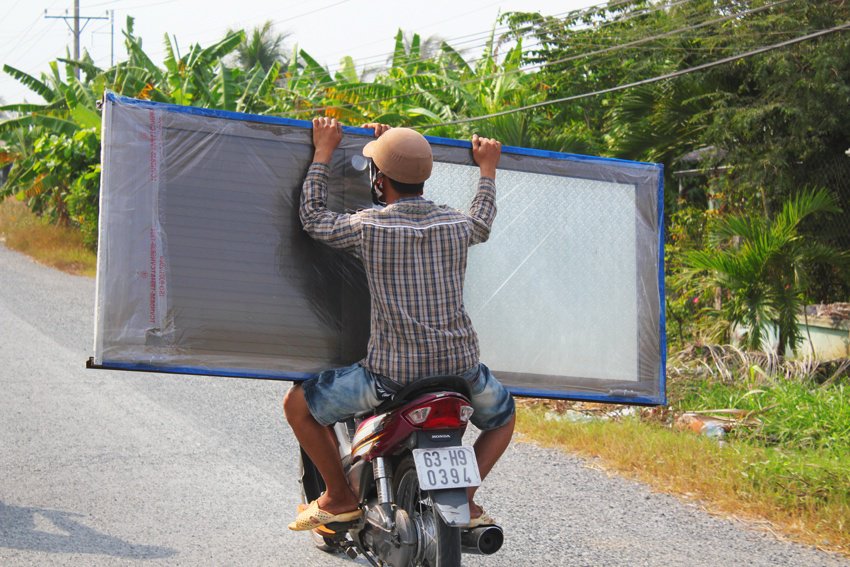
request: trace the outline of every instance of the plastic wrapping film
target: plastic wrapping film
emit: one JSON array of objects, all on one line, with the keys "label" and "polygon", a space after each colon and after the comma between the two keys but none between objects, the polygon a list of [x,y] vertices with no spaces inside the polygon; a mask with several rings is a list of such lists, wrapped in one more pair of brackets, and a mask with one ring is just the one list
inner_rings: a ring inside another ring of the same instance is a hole
[{"label": "plastic wrapping film", "polygon": [[[107,94],[104,105],[94,366],[130,370],[302,380],[322,370],[355,362],[364,356],[369,332],[369,295],[363,268],[355,258],[314,241],[303,231],[297,214],[301,187],[312,157],[310,122],[153,103]],[[645,404],[664,403],[665,341],[663,311],[662,166],[504,146],[497,177],[497,216],[488,242],[470,248],[464,303],[480,337],[482,359],[515,394]],[[435,159],[434,170],[425,187],[425,198],[467,210],[477,187],[478,174],[468,142],[430,137]],[[373,136],[370,130],[348,127],[331,165],[328,208],[341,212],[371,206],[367,174],[352,167],[351,160]]]}]

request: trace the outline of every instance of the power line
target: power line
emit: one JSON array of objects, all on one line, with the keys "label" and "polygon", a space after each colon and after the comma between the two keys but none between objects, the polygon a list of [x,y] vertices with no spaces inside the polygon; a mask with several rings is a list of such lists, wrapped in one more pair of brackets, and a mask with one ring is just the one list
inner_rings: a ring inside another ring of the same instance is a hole
[{"label": "power line", "polygon": [[[569,17],[575,19],[583,16],[592,15],[604,11],[612,11],[616,8],[629,3],[634,0],[604,1],[581,8],[553,14],[546,17],[554,18]],[[465,38],[476,38],[468,41],[477,41],[510,29],[511,25],[493,26],[487,30],[466,34],[442,40],[454,46],[458,43],[468,43],[459,41]],[[677,0],[679,1],[645,10],[636,11],[640,15],[668,7],[686,3],[694,0]],[[358,62],[365,60],[371,60],[386,61],[394,52],[384,52],[384,53],[363,57]],[[464,14],[454,16],[449,20],[443,20],[426,25],[425,27],[431,27],[463,16]],[[466,13],[470,14],[482,9],[480,8]],[[483,47],[489,40],[477,45]],[[372,45],[378,42],[371,42],[365,45]]]},{"label": "power line", "polygon": [[779,0],[774,3],[732,14],[711,20],[705,21],[662,33],[621,44],[599,49],[595,51],[575,55],[552,61],[548,61],[544,63],[527,67],[530,69],[558,64],[572,61],[592,55],[598,55],[620,50],[676,35],[683,32],[691,31],[744,16],[761,12],[792,1],[793,0]]},{"label": "power line", "polygon": [[[462,49],[467,50],[485,46],[489,41],[489,37],[510,29],[510,25],[490,27],[490,29],[449,38],[439,38],[454,48],[461,43],[479,42]],[[553,14],[547,17],[554,18],[565,16],[577,18],[598,13],[602,11],[612,11],[618,7],[628,4],[634,0],[616,0],[618,1],[602,2],[574,10]],[[380,65],[392,57],[393,51],[358,58],[357,65],[367,69],[370,65]],[[689,2],[694,0],[679,0],[674,2],[636,11],[629,16],[617,21],[624,21],[628,19],[663,9]],[[315,80],[325,73],[311,72],[312,73],[299,75],[299,79]],[[327,65],[324,69],[330,75],[340,70],[340,65],[332,69]],[[467,63],[477,62],[485,57],[474,59]],[[432,26],[442,23],[442,21],[427,25]],[[286,20],[280,20],[272,23],[279,23]],[[464,41],[460,41],[465,38],[471,38]],[[368,45],[376,43],[371,41]],[[483,38],[485,43],[480,43]]]},{"label": "power line", "polygon": [[[590,52],[586,52],[509,71],[476,77],[459,82],[458,87],[482,82],[490,79],[522,73],[532,69],[539,69],[595,55],[605,54],[639,45],[674,35],[680,33],[697,29],[766,10],[791,1],[792,0],[780,0],[773,3],[695,24],[625,43],[607,47]],[[388,97],[332,106],[317,107],[306,109],[302,112],[311,112],[322,111],[332,108],[351,108],[368,104],[384,102],[426,94],[443,90],[442,86],[410,93],[402,93]],[[371,85],[362,85],[361,89],[367,88]]]},{"label": "power line", "polygon": [[[73,53],[74,62],[80,60],[80,35],[87,25],[93,20],[105,20],[109,19],[108,17],[90,16],[80,16],[80,11],[79,0],[74,0],[74,12],[73,16],[50,16],[45,13],[45,19],[62,19],[71,30],[74,36]],[[74,66],[74,73],[77,79],[81,78],[79,67],[76,63]],[[68,19],[73,21],[73,27],[68,23]],[[81,29],[80,25],[80,20],[85,20]]]},{"label": "power line", "polygon": [[[12,53],[22,46],[28,47],[34,43],[28,33],[42,18],[41,11],[39,14],[29,26],[16,36],[17,37],[22,39],[26,37],[30,37],[29,43],[23,43],[19,41],[15,41],[15,45],[12,49]],[[60,0],[55,0],[48,6],[48,10],[52,9]],[[11,52],[6,54],[6,61],[10,59]],[[10,9],[9,13],[11,13]]]},{"label": "power line", "polygon": [[[467,34],[443,40],[458,52],[457,45],[473,42],[479,42],[469,46],[461,48],[461,50],[469,50],[485,47],[490,41],[490,37],[510,30],[512,26],[508,24],[494,27],[489,30]],[[594,15],[601,12],[600,7],[611,11],[620,6],[629,2],[631,0],[621,0],[611,3],[604,2],[579,9],[558,13],[546,16],[557,20],[562,18],[575,20],[583,16]],[[649,8],[634,11],[626,16],[603,22],[595,28],[600,29],[609,25],[619,24],[634,18],[644,16],[662,10],[666,10],[695,0],[679,0],[674,2],[656,4]],[[373,60],[377,63],[386,61],[392,56],[394,52],[386,52],[381,54],[361,58],[356,62],[367,68],[368,64],[362,62]],[[468,61],[467,63],[475,63],[485,57]],[[534,46],[542,44],[538,42]]]},{"label": "power line", "polygon": [[[679,0],[655,4],[648,8],[639,9],[613,20],[601,22],[594,29],[600,29],[609,25],[620,24],[634,18],[645,16],[661,10],[666,10],[695,0]],[[585,8],[552,15],[547,17],[556,19],[565,14],[574,21],[580,18],[595,15],[605,11],[612,11],[624,4],[628,4],[631,0],[620,0],[616,2],[596,4]],[[511,25],[504,25],[487,30],[459,36],[444,40],[449,46],[458,51],[457,47],[461,39],[468,37],[485,36],[486,41],[461,49],[466,50],[483,47],[490,43],[490,37],[510,29]],[[331,74],[340,70],[338,66],[334,71],[324,68],[322,72],[315,71],[298,75],[299,80],[315,81],[326,74]],[[357,104],[366,104],[432,92],[440,89],[428,89],[407,95],[397,95],[393,98],[365,101]],[[375,59],[382,62],[387,60],[393,56],[394,52],[390,52],[366,58],[366,60]],[[471,66],[481,61],[492,59],[491,55],[484,56],[465,61],[467,65]],[[468,84],[498,76],[494,74],[461,83]],[[358,90],[368,89],[371,85],[365,84],[346,92],[354,92]],[[356,62],[368,70],[369,65],[364,63],[362,58]],[[430,73],[414,73],[408,77],[426,76]],[[357,105],[338,105],[334,108],[345,108]],[[539,41],[529,46],[524,49],[541,45]],[[480,41],[482,37],[466,41]],[[778,4],[792,0],[781,0]],[[746,11],[737,15],[745,15]],[[555,23],[550,20],[549,24]]]},{"label": "power line", "polygon": [[[509,25],[491,27],[490,29],[462,35],[447,39],[439,38],[453,47],[458,45],[473,42],[479,42],[474,45],[463,49],[471,49],[475,47],[482,47],[489,43],[489,38],[510,28]],[[358,58],[358,63],[368,67],[368,63],[362,62],[374,61],[375,63],[384,62],[392,56],[394,52],[393,51]],[[571,12],[565,12],[563,13],[554,14],[550,17],[560,17]],[[427,27],[441,23],[446,20],[432,24]],[[373,41],[371,44],[377,43]]]},{"label": "power line", "polygon": [[91,8],[115,5],[125,0],[108,0],[103,2],[92,4],[90,4],[86,7]]},{"label": "power line", "polygon": [[[16,41],[14,46],[6,54],[6,62],[12,64],[13,59],[13,55],[23,48],[25,52],[33,45],[37,45],[53,26],[48,25],[38,36],[29,33],[37,23],[42,20],[42,15],[40,12],[33,21],[19,36],[22,41]],[[57,4],[59,0],[55,0],[49,5],[48,9],[52,9]],[[22,66],[13,65],[26,72],[28,71],[22,68]],[[23,41],[26,36],[27,40]],[[29,74],[35,74],[34,72]]]},{"label": "power line", "polygon": [[[460,14],[456,14],[451,18],[430,23],[423,27],[426,28],[437,26],[443,23],[457,19],[475,13],[499,3],[500,2],[494,2]],[[360,59],[360,63],[364,60],[381,60],[386,61],[390,54],[385,52],[380,54],[362,57]],[[357,49],[357,48],[376,44],[385,41],[382,39],[363,44],[350,48],[353,49]],[[458,37],[461,38],[472,36],[478,36],[482,34],[489,34],[493,31],[491,27],[491,31],[483,32],[476,32],[472,34],[466,34]],[[435,37],[436,34],[432,34],[427,38]],[[445,41],[441,37],[441,41]]]},{"label": "power line", "polygon": [[7,12],[0,19],[1,20],[6,20],[6,19],[15,9],[22,0],[18,0],[12,4]]},{"label": "power line", "polygon": [[139,4],[121,8],[125,11],[128,11],[140,8],[149,8],[162,5],[176,2],[178,0],[161,0],[157,2],[148,2],[143,4]]},{"label": "power line", "polygon": [[[41,19],[41,15],[38,15],[29,26],[25,29],[19,34],[14,37],[18,38],[22,38],[26,36],[29,32]],[[24,44],[21,42],[15,41],[15,45],[10,52],[7,52],[6,57],[6,61],[11,60],[11,55],[17,51]]]},{"label": "power line", "polygon": [[328,9],[348,2],[351,0],[339,0],[332,4],[321,7],[287,18],[276,20],[272,23],[278,24],[287,22]]},{"label": "power line", "polygon": [[645,85],[670,79],[711,68],[756,55],[840,31],[850,29],[850,22],[837,26],[778,43],[753,50],[737,55],[659,76],[609,88],[538,103],[476,117],[471,117],[435,124],[422,125],[416,128],[431,128],[473,122],[557,104]]},{"label": "power line", "polygon": [[[272,23],[278,24],[290,21],[328,9],[352,1],[350,0],[338,0],[337,2],[324,6],[287,18],[272,21]],[[163,0],[156,3],[139,6],[124,8],[123,10],[126,12],[136,7],[147,7],[174,2],[177,0]],[[202,39],[196,41],[203,40]]]}]

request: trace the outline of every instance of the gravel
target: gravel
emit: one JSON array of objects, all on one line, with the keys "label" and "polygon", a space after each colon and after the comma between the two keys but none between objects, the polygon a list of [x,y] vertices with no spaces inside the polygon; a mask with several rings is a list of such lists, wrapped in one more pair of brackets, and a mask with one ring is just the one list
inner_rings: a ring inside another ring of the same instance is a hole
[{"label": "gravel", "polygon": [[[296,443],[281,415],[280,401],[289,384],[283,382],[86,370],[83,363],[91,353],[94,281],[49,270],[0,245],[0,361],[0,565],[259,565],[340,566],[366,563],[324,553],[312,547],[307,536],[286,530],[298,500]],[[778,539],[770,532],[747,523],[710,516],[697,506],[650,490],[640,483],[609,475],[576,456],[515,441],[479,493],[482,504],[501,520],[507,537],[504,549],[492,557],[464,556],[464,566],[565,565],[653,566],[657,565],[850,566],[850,560]]]}]

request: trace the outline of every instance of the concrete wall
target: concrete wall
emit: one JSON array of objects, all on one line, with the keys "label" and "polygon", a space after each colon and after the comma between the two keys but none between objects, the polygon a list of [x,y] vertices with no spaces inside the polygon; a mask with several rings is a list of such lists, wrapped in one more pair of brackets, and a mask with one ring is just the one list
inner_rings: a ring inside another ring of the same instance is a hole
[{"label": "concrete wall", "polygon": [[816,358],[822,360],[832,360],[838,358],[850,358],[850,320],[833,321],[832,318],[808,316],[808,328],[807,330],[806,321],[803,317],[798,318],[798,322],[805,338],[803,343],[798,350],[798,357],[811,355],[813,345]]},{"label": "concrete wall", "polygon": [[[812,356],[814,350],[815,359],[825,361],[843,358],[850,358],[850,320],[845,319],[835,320],[829,317],[821,317],[809,315],[807,319],[802,316],[798,316],[798,324],[804,340],[798,346],[796,354],[790,350],[786,350],[786,357],[799,359]],[[771,326],[768,330],[765,351],[775,352],[778,345],[778,336],[777,329]],[[733,333],[732,343],[740,346],[743,333],[742,328],[737,328]]]}]

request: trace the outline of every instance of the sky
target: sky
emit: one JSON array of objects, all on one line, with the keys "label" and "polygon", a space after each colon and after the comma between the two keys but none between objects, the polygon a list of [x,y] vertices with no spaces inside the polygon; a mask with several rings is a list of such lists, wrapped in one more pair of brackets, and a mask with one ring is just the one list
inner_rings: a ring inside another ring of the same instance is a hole
[{"label": "sky", "polygon": [[[114,10],[114,61],[125,60],[122,30],[128,15],[135,17],[135,34],[143,39],[143,49],[159,65],[163,58],[163,38],[166,33],[175,37],[180,51],[184,54],[195,41],[207,46],[222,38],[228,29],[250,30],[268,20],[273,21],[276,32],[288,34],[288,47],[296,44],[322,63],[335,70],[341,57],[350,54],[358,64],[376,64],[385,61],[394,44],[394,37],[398,29],[418,33],[424,39],[435,34],[458,48],[468,48],[469,57],[477,57],[481,52],[484,39],[500,14],[509,11],[537,11],[547,15],[563,15],[569,11],[597,4],[601,0],[466,0],[462,2],[447,0],[233,0],[226,2],[218,0],[80,0],[80,16],[108,18]],[[44,16],[73,16],[73,0],[0,0],[0,65],[7,64],[37,77],[50,69],[47,63],[73,50],[72,22]],[[88,50],[98,66],[109,67],[111,54],[111,20],[90,20],[81,34],[80,50]],[[0,71],[0,98],[7,104],[22,102],[42,102],[41,98],[7,74]]]}]

